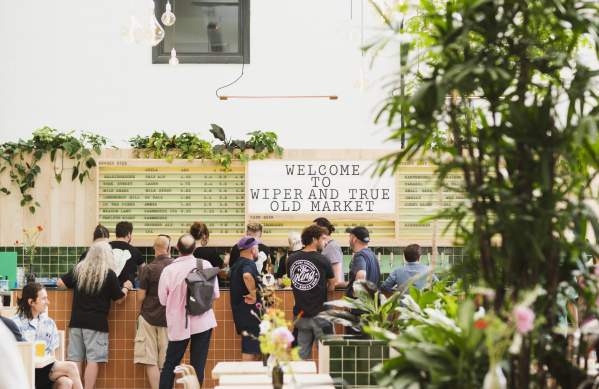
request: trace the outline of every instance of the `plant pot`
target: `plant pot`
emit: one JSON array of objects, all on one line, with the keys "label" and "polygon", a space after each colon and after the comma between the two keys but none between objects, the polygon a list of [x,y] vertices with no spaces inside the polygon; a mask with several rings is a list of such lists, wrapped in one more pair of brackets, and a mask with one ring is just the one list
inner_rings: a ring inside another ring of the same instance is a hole
[{"label": "plant pot", "polygon": [[273,367],[272,374],[272,381],[273,389],[282,389],[284,380],[284,374],[283,370],[279,364],[278,363]]}]

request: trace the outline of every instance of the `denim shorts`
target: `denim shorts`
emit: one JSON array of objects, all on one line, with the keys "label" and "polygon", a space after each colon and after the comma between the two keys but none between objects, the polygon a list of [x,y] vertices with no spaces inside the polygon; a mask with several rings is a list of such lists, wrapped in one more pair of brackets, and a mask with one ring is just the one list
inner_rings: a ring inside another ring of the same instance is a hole
[{"label": "denim shorts", "polygon": [[92,362],[108,362],[108,332],[102,332],[88,329],[74,328],[69,328],[68,349],[68,355],[67,359],[70,361],[79,362],[85,361]]}]

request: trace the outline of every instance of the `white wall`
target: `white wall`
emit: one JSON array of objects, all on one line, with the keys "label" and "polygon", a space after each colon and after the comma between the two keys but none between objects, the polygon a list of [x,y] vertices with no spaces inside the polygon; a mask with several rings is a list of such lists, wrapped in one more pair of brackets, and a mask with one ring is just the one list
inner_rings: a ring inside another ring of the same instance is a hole
[{"label": "white wall", "polygon": [[[366,11],[366,41],[379,32],[373,27],[380,23],[363,0],[251,0],[251,64],[245,66],[245,75],[239,83],[223,92],[238,95],[338,95],[340,100],[218,101],[215,96],[215,89],[233,80],[239,74],[241,65],[151,65],[151,48],[127,44],[121,36],[131,14],[139,13],[144,0],[0,0],[0,142],[29,136],[32,130],[47,125],[64,130],[91,130],[107,135],[116,146],[126,146],[129,137],[139,134],[148,134],[155,129],[180,132],[185,130],[200,131],[209,139],[209,123],[219,123],[231,136],[243,136],[246,132],[257,129],[278,131],[282,146],[289,148],[367,148],[398,147],[384,142],[390,131],[373,123],[374,114],[383,97],[380,78],[395,69],[396,61],[392,55],[380,59],[370,69],[370,58],[362,58],[360,51],[360,10],[362,1]],[[360,67],[365,69],[366,89],[360,87]],[[350,19],[350,3],[353,3],[353,18]]]}]

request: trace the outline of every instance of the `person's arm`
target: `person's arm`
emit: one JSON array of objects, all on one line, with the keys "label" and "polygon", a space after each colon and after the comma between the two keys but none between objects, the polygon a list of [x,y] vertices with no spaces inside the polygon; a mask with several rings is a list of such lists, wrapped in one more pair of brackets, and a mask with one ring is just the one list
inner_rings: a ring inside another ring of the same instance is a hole
[{"label": "person's arm", "polygon": [[53,351],[54,357],[58,359],[59,338],[57,327],[54,321],[52,321],[52,328],[50,329],[51,333],[51,339],[50,344],[47,345],[48,348]]},{"label": "person's arm", "polygon": [[218,277],[215,277],[214,290],[214,295],[213,293],[214,299],[216,299],[220,298],[220,290],[218,281]]},{"label": "person's arm", "polygon": [[336,287],[347,287],[343,270],[343,254],[341,249],[339,245],[334,241],[330,241],[323,252],[323,255],[326,251],[326,255],[330,261],[335,275],[336,281]]},{"label": "person's arm", "polygon": [[335,277],[335,286],[343,288],[347,286],[347,281],[345,281],[342,263],[336,263],[332,265],[332,267]]},{"label": "person's arm", "polygon": [[323,257],[323,262],[325,275],[327,279],[327,288],[330,292],[334,291],[337,280],[331,264],[328,259],[329,258]]},{"label": "person's arm", "polygon": [[57,287],[62,288],[67,288],[72,289],[74,286],[74,277],[73,270],[71,270],[71,271],[60,277],[57,281]]},{"label": "person's arm", "polygon": [[116,275],[113,271],[109,271],[107,278],[107,283],[109,290],[109,296],[115,303],[120,304],[126,297],[130,288],[131,288],[131,284],[129,281],[125,281],[123,287],[120,287],[120,284]]},{"label": "person's arm", "polygon": [[392,293],[393,292],[393,288],[398,284],[397,276],[397,272],[396,271],[392,271],[387,278],[383,283],[381,286],[381,290],[384,292],[388,293]]},{"label": "person's arm", "polygon": [[243,272],[243,280],[246,287],[248,291],[248,294],[244,296],[244,302],[247,304],[255,304],[257,300],[257,292],[255,280],[253,274],[249,272]]},{"label": "person's arm", "polygon": [[352,263],[352,269],[355,274],[356,274],[355,279],[356,283],[358,281],[366,280],[366,263],[364,257],[361,255],[355,255],[353,260]]},{"label": "person's arm", "polygon": [[142,302],[143,302],[146,296],[146,292],[149,286],[149,279],[148,281],[149,274],[148,269],[147,267],[143,267],[140,273],[139,278],[139,287],[137,291],[137,298]]},{"label": "person's arm", "polygon": [[166,267],[161,274],[159,281],[158,293],[159,301],[162,306],[166,306],[168,294],[168,274],[166,271]]}]

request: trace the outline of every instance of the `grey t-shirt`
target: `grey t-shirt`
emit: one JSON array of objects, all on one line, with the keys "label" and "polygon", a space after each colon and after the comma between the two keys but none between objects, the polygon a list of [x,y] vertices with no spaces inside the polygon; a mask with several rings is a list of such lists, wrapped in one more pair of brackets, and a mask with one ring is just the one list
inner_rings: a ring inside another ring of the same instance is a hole
[{"label": "grey t-shirt", "polygon": [[335,240],[331,239],[323,250],[322,254],[329,259],[331,265],[339,263],[343,264],[343,256],[341,248]]}]

